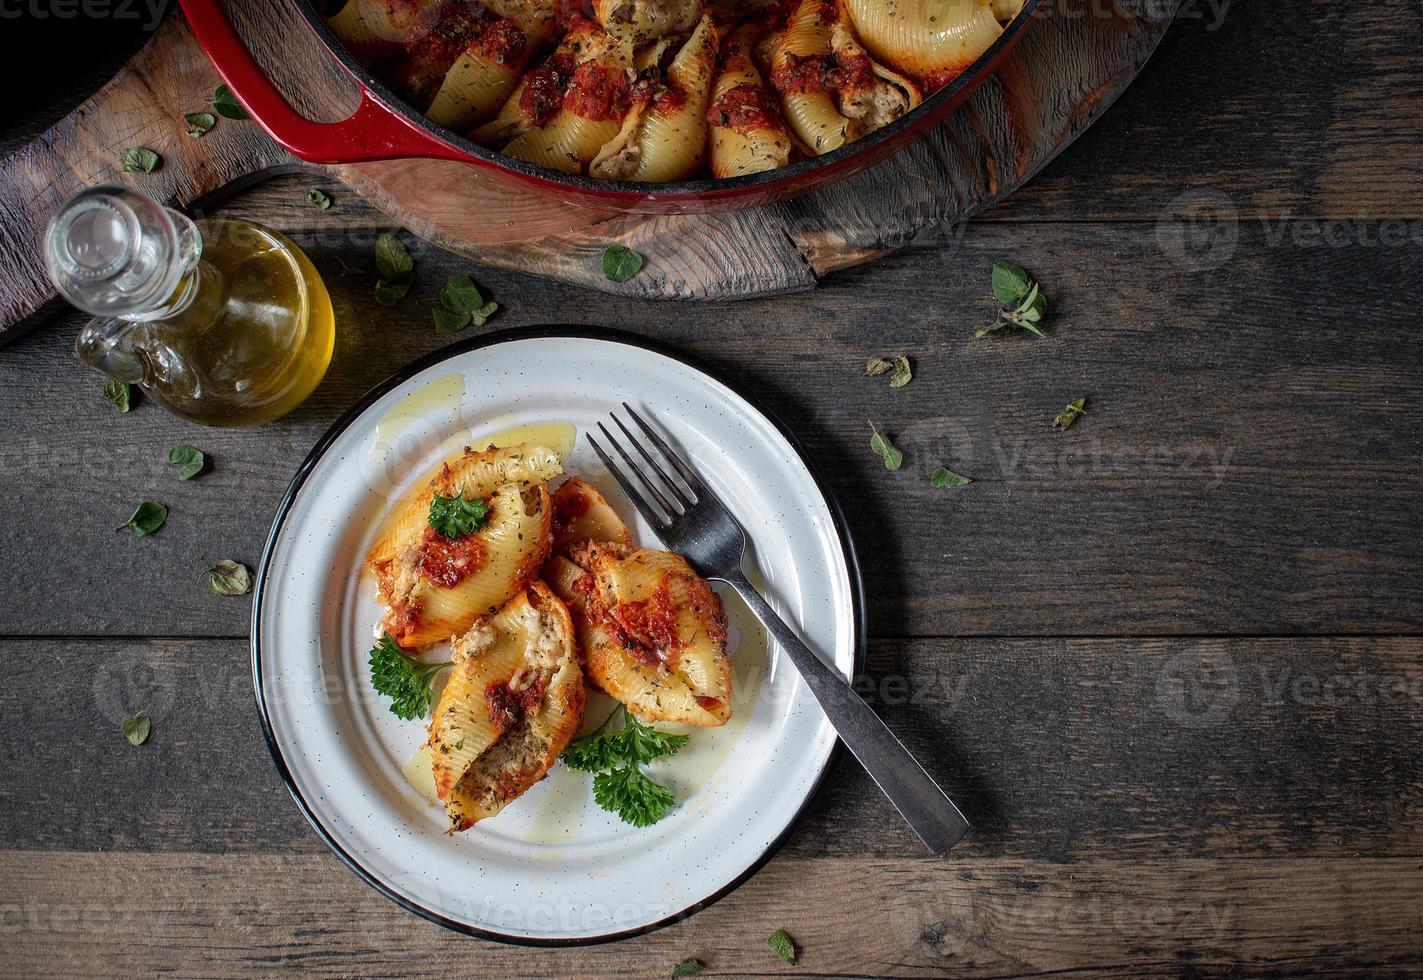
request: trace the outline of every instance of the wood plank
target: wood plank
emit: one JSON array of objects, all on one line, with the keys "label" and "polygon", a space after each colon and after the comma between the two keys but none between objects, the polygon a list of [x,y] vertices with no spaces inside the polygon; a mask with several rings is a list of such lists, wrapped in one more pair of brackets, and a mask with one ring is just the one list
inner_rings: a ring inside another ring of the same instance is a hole
[{"label": "wood plank", "polygon": [[[1423,728],[1423,639],[1311,639],[993,640],[876,641],[860,688],[976,824],[969,838],[953,851],[956,862],[1003,858],[1056,862],[1217,858],[1423,856],[1423,768],[1416,750]],[[244,641],[9,640],[0,642],[11,680],[0,692],[0,726],[12,765],[0,792],[0,849],[189,851],[314,853],[325,849],[284,791],[258,729]],[[923,850],[853,759],[843,754],[786,851],[798,857],[917,859]],[[133,749],[120,734],[120,720],[138,709],[149,710],[155,725],[149,743]]]},{"label": "wood plank", "polygon": [[[777,858],[742,888],[705,911],[651,935],[602,946],[536,951],[458,936],[405,912],[370,889],[330,856],[182,854],[38,854],[0,851],[8,968],[18,975],[73,976],[168,973],[205,978],[295,969],[309,975],[578,977],[668,976],[674,964],[692,955],[709,964],[705,976],[1029,976],[1078,971],[1126,976],[1237,973],[1254,977],[1298,975],[1300,970],[1371,976],[1411,974],[1420,967],[1417,906],[1423,898],[1423,869],[1417,859],[1100,860],[1079,864],[991,859],[965,861]],[[793,970],[771,956],[764,937],[782,927],[796,939],[800,956]],[[610,896],[608,908],[586,910],[592,922],[612,913],[615,902],[637,902],[637,896]],[[807,901],[807,885],[813,882],[818,901]]]},{"label": "wood plank", "polygon": [[[1357,243],[1334,248],[1285,228],[1282,237],[1242,222],[1216,268],[1191,272],[1150,226],[1041,225],[1031,238],[1002,225],[977,227],[959,246],[960,275],[946,276],[941,253],[920,251],[839,275],[812,297],[719,307],[677,306],[602,297],[511,273],[479,274],[503,308],[493,326],[597,320],[654,336],[708,361],[788,421],[845,505],[865,563],[872,631],[879,635],[1415,632],[1423,621],[1423,582],[1413,573],[1423,536],[1423,404],[1412,398],[1423,338],[1396,326],[1412,315],[1417,246],[1377,247],[1378,223],[1356,225]],[[429,315],[445,277],[472,266],[432,247],[418,248],[419,285],[397,309],[378,307],[366,281],[341,275],[334,258],[369,253],[373,230],[302,238],[329,276],[341,327],[332,371],[312,399],[289,418],[254,431],[194,429],[145,402],[129,415],[114,414],[70,349],[77,318],[20,341],[0,359],[0,459],[18,520],[0,524],[0,623],[8,634],[246,635],[247,604],[209,595],[199,573],[223,557],[255,564],[275,507],[293,471],[323,430],[373,384],[448,338],[434,334]],[[1009,255],[1040,276],[1053,303],[1046,340],[1000,334],[975,341],[971,330],[990,315],[988,268]],[[858,376],[866,357],[889,351],[915,357],[917,380],[899,392]],[[173,508],[167,527],[142,541],[113,532],[141,499],[161,499]],[[168,446],[193,442],[210,454],[211,472],[181,484],[162,460]],[[894,436],[908,457],[903,471],[888,474],[868,450],[868,419]],[[1090,395],[1090,414],[1066,433],[1048,424],[1069,399]],[[966,488],[931,490],[927,475],[942,463],[976,480]],[[87,601],[53,603],[52,596],[76,594]]]}]

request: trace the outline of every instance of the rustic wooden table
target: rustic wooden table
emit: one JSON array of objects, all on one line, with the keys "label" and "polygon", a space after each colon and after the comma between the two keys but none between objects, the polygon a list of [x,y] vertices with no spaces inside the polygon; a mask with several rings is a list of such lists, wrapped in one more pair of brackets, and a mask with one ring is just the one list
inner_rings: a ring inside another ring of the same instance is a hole
[{"label": "rustic wooden table", "polygon": [[[9,678],[0,690],[0,926],[4,974],[235,974],[282,968],[343,975],[664,976],[684,956],[703,958],[712,974],[927,975],[1408,973],[1423,969],[1423,641],[1423,414],[1419,260],[1423,258],[1423,84],[1414,4],[1220,4],[1190,3],[1143,76],[1096,128],[1004,207],[886,260],[832,276],[814,293],[728,306],[628,302],[475,266],[432,249],[419,254],[419,287],[391,311],[335,261],[366,252],[382,219],[336,185],[330,213],[309,208],[301,179],[264,184],[229,206],[294,233],[328,275],[342,327],[330,376],[294,416],[252,431],[198,431],[146,403],[120,416],[71,353],[79,317],[67,315],[0,352],[0,628]],[[929,859],[852,758],[841,756],[804,822],[766,869],[711,909],[647,937],[585,950],[532,951],[459,937],[402,911],[361,883],[328,852],[289,799],[261,742],[247,668],[248,601],[209,594],[201,571],[227,556],[254,565],[279,496],[317,435],[368,387],[444,341],[429,320],[440,283],[471,271],[504,306],[493,326],[576,321],[622,326],[686,348],[749,388],[797,429],[844,503],[867,570],[874,704],[972,816],[977,830],[946,859]],[[1002,257],[1033,270],[1053,300],[1048,339],[971,335],[989,311],[988,269]],[[903,351],[915,358],[917,380],[899,392],[857,377],[867,355]],[[168,502],[168,526],[145,540],[113,533],[139,499]],[[213,462],[202,479],[179,484],[162,457],[177,442],[196,442]],[[912,465],[888,474],[867,448],[868,419],[894,435]],[[155,718],[152,739],[135,749],[118,732],[122,716],[146,703]],[[770,957],[764,937],[783,926],[803,948],[794,971]],[[1048,425],[1057,410],[1085,393],[1091,413],[1065,433]],[[976,482],[933,491],[922,473],[941,460]]]}]

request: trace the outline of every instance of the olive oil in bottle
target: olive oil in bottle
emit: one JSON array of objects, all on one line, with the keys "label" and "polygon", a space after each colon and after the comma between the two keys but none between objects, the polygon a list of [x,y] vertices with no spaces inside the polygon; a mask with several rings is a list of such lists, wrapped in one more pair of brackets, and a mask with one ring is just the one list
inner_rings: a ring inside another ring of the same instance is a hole
[{"label": "olive oil in bottle", "polygon": [[101,185],[70,198],[51,222],[46,243],[47,266],[62,296],[96,317],[81,330],[75,349],[82,360],[116,380],[132,382],[177,415],[206,425],[237,426],[261,423],[288,413],[311,393],[325,374],[334,344],[334,319],[330,300],[320,276],[302,250],[279,233],[247,221],[221,218],[193,221],[129,188]]}]

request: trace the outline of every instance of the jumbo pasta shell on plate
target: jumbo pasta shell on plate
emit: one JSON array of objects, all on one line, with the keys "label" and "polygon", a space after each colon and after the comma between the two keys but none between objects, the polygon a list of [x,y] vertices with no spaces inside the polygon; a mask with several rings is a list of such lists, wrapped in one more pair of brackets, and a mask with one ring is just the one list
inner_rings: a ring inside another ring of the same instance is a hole
[{"label": "jumbo pasta shell on plate", "polygon": [[[417,647],[451,638],[496,612],[531,580],[549,552],[553,511],[545,483],[563,471],[557,454],[543,446],[519,445],[478,451],[470,449],[453,462],[445,464],[425,488],[403,504],[389,528],[368,553],[367,564],[376,576],[379,600],[389,609],[383,627],[402,647]],[[435,497],[483,500],[489,509],[484,523],[470,534],[450,539],[430,525],[430,510]]]},{"label": "jumbo pasta shell on plate", "polygon": [[645,721],[679,722],[708,728],[725,724],[731,716],[731,671],[726,651],[727,629],[724,607],[715,592],[680,556],[670,552],[630,548],[622,544],[586,541],[569,548],[569,557],[557,556],[545,567],[545,577],[573,611],[587,678]]},{"label": "jumbo pasta shell on plate", "polygon": [[577,662],[574,631],[567,607],[541,582],[535,581],[492,617],[453,642],[454,667],[432,715],[428,738],[436,790],[450,820],[450,833],[461,831],[497,813],[545,776],[581,725],[585,700],[584,678]]},{"label": "jumbo pasta shell on plate", "polygon": [[596,488],[579,476],[571,476],[552,493],[553,519],[553,552],[565,555],[571,546],[586,541],[609,542],[632,546],[631,536],[625,524]]}]

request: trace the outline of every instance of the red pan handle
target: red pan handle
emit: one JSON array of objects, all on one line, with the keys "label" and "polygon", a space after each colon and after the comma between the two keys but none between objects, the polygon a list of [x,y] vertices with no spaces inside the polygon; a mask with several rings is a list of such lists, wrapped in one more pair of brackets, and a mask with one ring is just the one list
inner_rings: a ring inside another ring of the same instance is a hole
[{"label": "red pan handle", "polygon": [[255,120],[277,143],[299,158],[313,163],[332,164],[409,157],[424,157],[479,162],[422,129],[376,99],[362,84],[361,104],[350,117],[330,124],[308,120],[293,109],[252,57],[225,14],[220,0],[179,0],[195,36],[232,92]]}]

